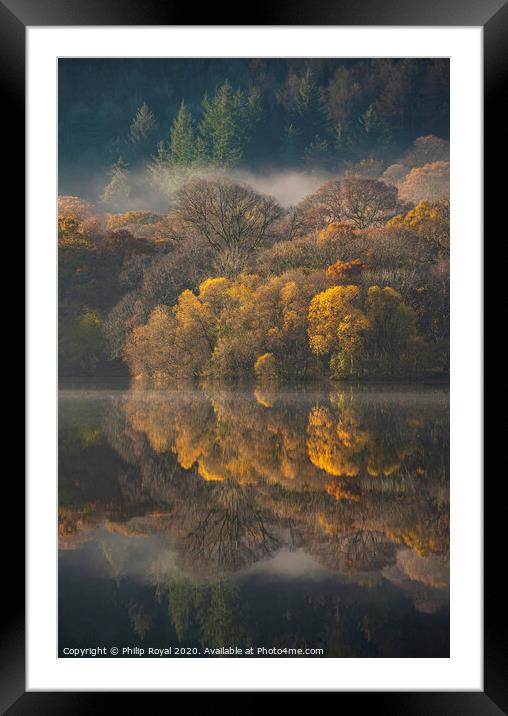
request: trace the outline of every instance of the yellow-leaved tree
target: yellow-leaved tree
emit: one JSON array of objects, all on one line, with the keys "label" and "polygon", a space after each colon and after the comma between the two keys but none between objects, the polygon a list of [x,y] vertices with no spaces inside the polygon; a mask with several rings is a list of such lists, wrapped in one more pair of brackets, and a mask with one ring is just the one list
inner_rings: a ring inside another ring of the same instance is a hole
[{"label": "yellow-leaved tree", "polygon": [[422,343],[416,331],[416,313],[405,304],[400,294],[390,287],[371,286],[366,292],[362,292],[359,286],[337,286],[315,295],[310,304],[308,318],[308,332],[310,348],[318,356],[328,356],[332,378],[391,375],[415,371],[417,367],[417,352]]},{"label": "yellow-leaved tree", "polygon": [[124,353],[132,374],[139,377],[152,378],[177,377],[187,378],[198,377],[202,372],[214,349],[218,322],[222,312],[232,300],[228,292],[229,283],[224,277],[205,280],[199,287],[197,295],[188,289],[179,295],[178,303],[172,309],[166,306],[157,306],[152,312],[146,324],[133,330],[127,340]]},{"label": "yellow-leaved tree", "polygon": [[338,330],[341,322],[359,307],[361,294],[359,286],[336,286],[317,294],[310,303],[308,315],[308,333],[311,350],[318,356],[332,353],[338,349]]}]

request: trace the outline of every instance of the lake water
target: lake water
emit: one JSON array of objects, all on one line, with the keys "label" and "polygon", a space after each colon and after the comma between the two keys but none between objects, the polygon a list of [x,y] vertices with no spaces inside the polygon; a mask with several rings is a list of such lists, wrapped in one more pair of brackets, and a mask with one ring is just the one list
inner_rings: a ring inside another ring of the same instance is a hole
[{"label": "lake water", "polygon": [[121,656],[153,656],[149,649],[167,649],[166,656],[212,656],[211,649],[242,648],[241,656],[297,656],[309,648],[321,657],[445,657],[449,655],[449,397],[446,388],[411,386],[295,388],[291,389],[207,387],[200,389],[152,390],[105,385],[63,386],[59,393],[59,656],[67,656],[69,649],[106,648],[118,647]]}]

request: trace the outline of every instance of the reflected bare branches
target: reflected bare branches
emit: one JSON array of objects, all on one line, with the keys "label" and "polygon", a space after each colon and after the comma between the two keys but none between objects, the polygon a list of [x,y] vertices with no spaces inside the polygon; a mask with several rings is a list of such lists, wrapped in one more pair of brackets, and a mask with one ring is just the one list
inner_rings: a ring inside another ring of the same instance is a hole
[{"label": "reflected bare branches", "polygon": [[257,506],[252,491],[248,491],[231,481],[227,481],[215,489],[214,506],[209,509],[202,518],[199,514],[197,524],[186,537],[184,542],[185,546],[184,563],[191,568],[214,573],[233,572],[260,560],[269,557],[277,548],[279,541],[267,527],[263,510]]},{"label": "reflected bare branches", "polygon": [[[447,394],[437,391],[405,394],[403,390],[363,391],[357,389],[322,391],[239,390],[213,385],[204,388],[160,391],[130,390],[102,399],[96,428],[90,423],[65,428],[71,406],[64,404],[60,501],[62,547],[81,543],[75,533],[88,534],[101,527],[111,533],[156,535],[176,557],[178,568],[190,575],[212,578],[241,572],[256,564],[269,563],[281,549],[306,551],[325,570],[343,574],[378,573],[397,564],[401,553],[406,551],[447,564],[449,545],[448,437]],[[108,466],[108,480],[95,470],[95,462]]]}]

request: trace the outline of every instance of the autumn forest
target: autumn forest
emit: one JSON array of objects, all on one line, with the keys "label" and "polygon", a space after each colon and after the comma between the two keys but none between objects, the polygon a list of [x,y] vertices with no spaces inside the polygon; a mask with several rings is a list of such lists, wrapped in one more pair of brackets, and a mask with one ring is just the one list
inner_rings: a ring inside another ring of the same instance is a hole
[{"label": "autumn forest", "polygon": [[[110,85],[110,66],[69,60],[61,66],[60,97],[59,295],[59,369],[62,376],[127,376],[157,384],[180,379],[253,379],[266,383],[314,379],[366,380],[447,378],[449,361],[449,215],[448,65],[446,60],[262,60],[197,61],[204,70],[191,86],[184,81],[197,73],[189,61],[146,68],[145,98],[139,96],[139,67],[128,60],[108,108],[98,102]],[[91,70],[97,99],[85,102]],[[84,94],[75,96],[79,80]]]},{"label": "autumn forest", "polygon": [[172,648],[164,656],[349,658],[446,657],[450,654],[449,543],[450,142],[449,131],[449,62],[442,59],[61,59],[59,66],[59,185],[58,208],[59,312],[59,656],[73,658],[72,649],[134,647],[121,657],[150,657],[148,649]]}]

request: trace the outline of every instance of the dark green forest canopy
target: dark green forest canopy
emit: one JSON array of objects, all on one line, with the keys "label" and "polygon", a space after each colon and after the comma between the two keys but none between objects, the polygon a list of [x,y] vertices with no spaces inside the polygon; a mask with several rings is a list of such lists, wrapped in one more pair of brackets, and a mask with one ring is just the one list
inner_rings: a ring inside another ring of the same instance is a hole
[{"label": "dark green forest canopy", "polygon": [[[371,155],[388,164],[409,147],[417,137],[432,134],[447,140],[449,135],[449,60],[440,59],[85,59],[59,60],[59,193],[97,198],[99,184],[103,187],[106,173],[121,155],[131,168],[144,166],[156,152],[159,141],[169,143],[171,128],[183,101],[197,127],[202,121],[206,105],[227,81],[234,103],[237,92],[242,93],[253,124],[247,136],[238,137],[238,149],[231,160],[236,166],[257,169],[289,166],[305,169],[319,168],[333,172],[340,170],[345,162],[354,162]],[[136,115],[145,104],[150,113],[150,132],[145,135],[136,130]]]}]

